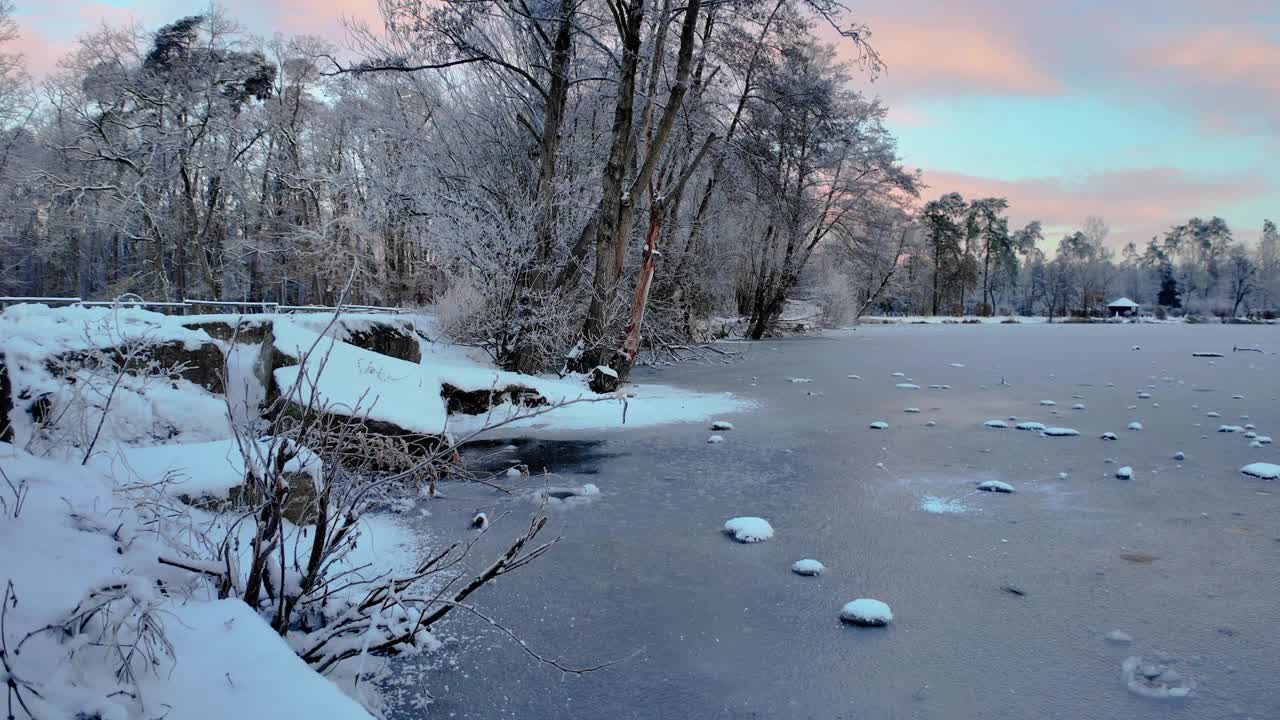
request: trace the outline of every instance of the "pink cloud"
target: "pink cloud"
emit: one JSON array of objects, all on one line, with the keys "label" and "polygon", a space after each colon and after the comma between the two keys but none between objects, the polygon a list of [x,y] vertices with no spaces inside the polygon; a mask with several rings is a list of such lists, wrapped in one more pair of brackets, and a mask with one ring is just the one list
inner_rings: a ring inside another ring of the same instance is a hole
[{"label": "pink cloud", "polygon": [[1233,30],[1219,28],[1196,33],[1189,37],[1175,37],[1155,47],[1147,59],[1151,67],[1168,69],[1200,81],[1217,84],[1247,86],[1280,95],[1280,43],[1272,42],[1249,30]]},{"label": "pink cloud", "polygon": [[952,24],[940,26],[882,21],[872,25],[874,45],[888,64],[888,69],[882,81],[889,90],[903,89],[924,90],[947,95],[963,92],[1041,96],[1056,95],[1063,90],[1062,84],[1025,48],[1019,46],[1013,33],[994,33],[978,25],[967,26]]},{"label": "pink cloud", "polygon": [[[924,197],[929,198],[955,190],[968,198],[993,196],[1009,198],[1011,218],[1019,224],[1038,219],[1053,233],[1061,233],[1078,227],[1088,215],[1096,215],[1105,219],[1112,228],[1112,245],[1119,246],[1131,240],[1140,243],[1193,216],[1221,214],[1222,208],[1247,199],[1264,196],[1271,192],[1264,177],[1249,175],[1214,177],[1197,176],[1179,168],[1156,167],[1150,168],[1101,172],[1077,178],[1032,178],[1016,180],[1003,180],[943,171],[925,171],[925,180],[930,186]],[[1226,217],[1239,238],[1253,237],[1261,223],[1261,217]]]}]

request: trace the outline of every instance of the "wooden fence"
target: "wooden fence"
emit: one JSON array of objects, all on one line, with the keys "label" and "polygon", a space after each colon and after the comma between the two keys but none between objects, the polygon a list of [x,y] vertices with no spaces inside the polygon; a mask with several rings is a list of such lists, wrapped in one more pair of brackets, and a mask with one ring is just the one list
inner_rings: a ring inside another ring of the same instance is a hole
[{"label": "wooden fence", "polygon": [[55,306],[79,305],[89,307],[138,307],[167,314],[180,315],[212,313],[263,314],[317,312],[334,312],[340,309],[345,312],[378,313],[400,314],[407,311],[402,308],[362,305],[325,306],[317,305],[285,305],[269,302],[220,301],[185,298],[180,302],[164,301],[148,301],[136,296],[125,296],[112,301],[87,301],[77,297],[48,297],[0,296],[0,310],[14,304],[31,303]]}]

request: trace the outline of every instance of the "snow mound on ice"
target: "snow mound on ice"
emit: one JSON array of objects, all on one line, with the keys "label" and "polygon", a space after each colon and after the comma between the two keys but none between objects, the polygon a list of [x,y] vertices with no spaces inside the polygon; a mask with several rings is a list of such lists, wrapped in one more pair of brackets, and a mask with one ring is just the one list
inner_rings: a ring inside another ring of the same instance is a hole
[{"label": "snow mound on ice", "polygon": [[1196,684],[1165,665],[1150,661],[1138,656],[1134,656],[1123,660],[1121,677],[1129,691],[1140,696],[1153,699],[1177,699],[1189,697]]},{"label": "snow mound on ice", "polygon": [[879,430],[887,429],[889,426],[887,422],[881,421],[875,421],[869,424],[869,428]]},{"label": "snow mound on ice", "polygon": [[717,420],[712,423],[711,429],[717,431],[726,431],[733,430],[734,426],[732,422]]},{"label": "snow mound on ice", "polygon": [[1042,430],[1042,435],[1050,437],[1059,437],[1076,436],[1080,434],[1076,429],[1061,427],[1049,427]]},{"label": "snow mound on ice", "polygon": [[845,604],[840,611],[840,620],[862,627],[881,627],[887,625],[894,619],[890,607],[885,603],[875,599],[859,598]]},{"label": "snow mound on ice", "polygon": [[1004,420],[996,419],[992,419],[984,422],[983,425],[989,428],[995,428],[999,429],[1008,428],[1008,424]]},{"label": "snow mound on ice", "polygon": [[733,536],[736,541],[743,543],[754,543],[764,541],[773,537],[774,531],[769,522],[763,518],[748,516],[731,518],[724,525],[724,531]]},{"label": "snow mound on ice", "polygon": [[895,384],[898,389],[911,390],[919,390],[920,386],[916,384],[912,383],[904,383]]},{"label": "snow mound on ice", "polygon": [[1025,421],[1017,424],[1015,429],[1026,431],[1042,431],[1046,429],[1045,425],[1041,423],[1032,421]]},{"label": "snow mound on ice", "polygon": [[1245,466],[1240,469],[1241,473],[1262,479],[1270,480],[1280,478],[1280,465],[1262,462],[1256,462]]},{"label": "snow mound on ice", "polygon": [[821,562],[813,559],[802,559],[795,562],[791,567],[792,571],[797,574],[804,576],[817,576],[823,574],[826,568]]},{"label": "snow mound on ice", "polygon": [[978,490],[987,492],[1000,493],[1014,493],[1014,487],[1006,482],[995,480],[988,480],[980,483],[977,487]]},{"label": "snow mound on ice", "polygon": [[1137,421],[1133,421],[1127,425],[1127,429],[1133,431],[1140,431],[1144,429],[1143,423]]},{"label": "snow mound on ice", "polygon": [[1133,470],[1131,466],[1125,466],[1118,469],[1114,475],[1119,479],[1123,479],[1127,480],[1132,478]]},{"label": "snow mound on ice", "polygon": [[1038,402],[1042,406],[1055,406],[1057,401],[1050,400],[1042,400]]}]

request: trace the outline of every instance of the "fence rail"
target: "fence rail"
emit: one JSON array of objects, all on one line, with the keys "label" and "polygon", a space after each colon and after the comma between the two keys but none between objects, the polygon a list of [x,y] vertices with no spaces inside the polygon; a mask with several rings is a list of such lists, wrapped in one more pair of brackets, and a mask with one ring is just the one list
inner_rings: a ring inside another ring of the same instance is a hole
[{"label": "fence rail", "polygon": [[199,314],[197,308],[232,308],[239,312],[263,314],[319,313],[336,311],[399,314],[407,311],[403,308],[352,304],[340,307],[317,305],[284,305],[272,302],[228,301],[185,298],[181,301],[148,301],[136,296],[127,296],[111,301],[89,301],[76,297],[0,296],[0,310],[12,305],[28,303],[65,306],[76,305],[88,307],[137,307],[153,309],[170,314]]}]

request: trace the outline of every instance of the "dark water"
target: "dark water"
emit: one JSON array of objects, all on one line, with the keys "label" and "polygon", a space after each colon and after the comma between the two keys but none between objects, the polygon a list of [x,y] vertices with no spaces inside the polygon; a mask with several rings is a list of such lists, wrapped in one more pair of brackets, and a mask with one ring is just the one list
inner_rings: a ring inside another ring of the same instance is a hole
[{"label": "dark water", "polygon": [[[507,440],[470,450],[500,469],[519,461],[560,474],[555,484],[596,483],[601,496],[551,507],[549,532],[563,538],[548,556],[476,594],[477,604],[520,634],[538,652],[577,666],[630,656],[625,663],[576,678],[539,664],[504,637],[468,618],[451,619],[440,631],[450,642],[431,658],[403,662],[401,681],[419,674],[437,700],[425,713],[405,703],[396,718],[878,718],[945,719],[1280,718],[1280,486],[1238,474],[1245,462],[1280,462],[1277,445],[1251,449],[1243,436],[1214,432],[1219,424],[1256,424],[1259,433],[1280,436],[1280,363],[1275,355],[1229,352],[1233,344],[1280,350],[1280,328],[1224,326],[911,326],[865,328],[847,337],[794,339],[752,345],[747,359],[732,366],[685,366],[661,372],[658,381],[704,390],[729,390],[758,401],[757,409],[727,418],[737,425],[720,445],[706,445],[707,424],[516,439],[517,451],[502,456]],[[462,533],[475,507],[513,513],[481,541],[473,564],[481,565],[523,526],[536,503],[473,484],[448,486],[446,499],[433,501],[425,533],[438,540]],[[1126,656],[1159,654],[1198,685],[1188,701],[1155,701],[1128,693],[1119,677]],[[880,631],[846,627],[836,619],[841,604],[857,597],[875,597],[892,605],[896,622]],[[725,520],[740,514],[766,517],[778,534],[763,544],[739,545],[719,531]],[[1046,438],[1027,431],[984,429],[983,420],[1012,417],[1077,428],[1080,437]],[[808,556],[827,564],[827,575],[808,579],[790,573],[791,562]],[[973,492],[987,478],[1012,483],[1013,495]],[[1116,628],[1134,636],[1131,646],[1108,644],[1102,636]],[[899,390],[906,378],[919,385],[950,384],[951,390]],[[920,509],[929,497],[959,513],[933,514]],[[512,483],[531,491],[548,480],[532,476]],[[1223,359],[1192,358],[1200,350],[1226,351]],[[1133,481],[1114,479],[1121,465],[1133,466]],[[873,419],[891,424],[885,432],[866,429]]]}]

